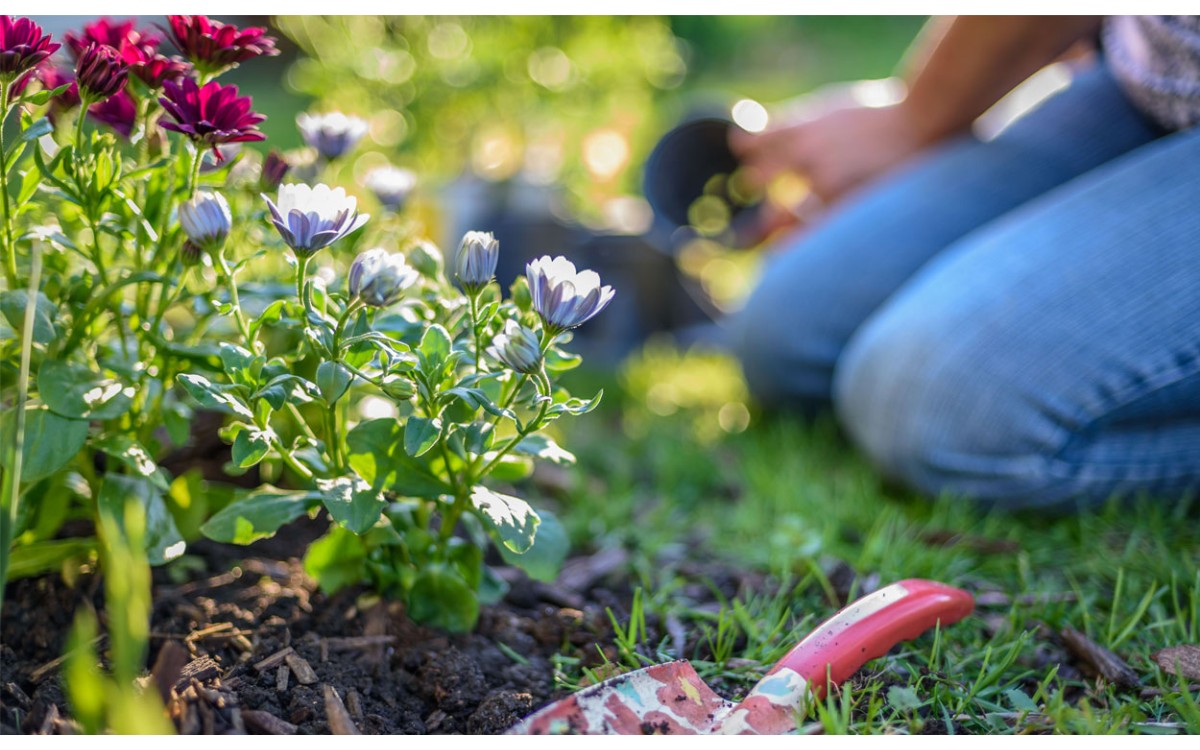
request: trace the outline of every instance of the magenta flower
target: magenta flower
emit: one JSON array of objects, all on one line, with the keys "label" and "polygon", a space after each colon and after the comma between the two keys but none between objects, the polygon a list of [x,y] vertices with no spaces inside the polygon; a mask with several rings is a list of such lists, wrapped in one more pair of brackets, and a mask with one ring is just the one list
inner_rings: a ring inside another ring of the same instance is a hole
[{"label": "magenta flower", "polygon": [[261,56],[272,56],[280,54],[273,38],[266,35],[266,29],[259,27],[240,29],[233,25],[211,20],[206,16],[168,15],[170,37],[183,54],[203,73],[216,74],[247,60]]},{"label": "magenta flower", "polygon": [[290,165],[286,159],[275,150],[271,150],[265,158],[262,165],[260,177],[260,186],[263,191],[275,191],[282,183],[284,178],[290,169]]},{"label": "magenta flower", "polygon": [[79,35],[69,31],[62,36],[76,60],[91,43],[109,46],[123,53],[127,47],[144,47],[153,50],[161,43],[161,38],[151,31],[134,29],[135,22],[131,19],[121,22],[115,22],[105,18],[86,25]]},{"label": "magenta flower", "polygon": [[200,88],[192,78],[184,78],[180,82],[166,81],[164,85],[164,96],[159,101],[174,122],[163,120],[162,127],[184,134],[198,144],[202,143],[213,147],[219,161],[223,159],[216,146],[227,143],[265,140],[266,136],[255,127],[265,120],[265,116],[251,111],[252,98],[238,95],[238,88],[234,85],[225,86],[213,81]]},{"label": "magenta flower", "polygon": [[121,49],[122,58],[129,65],[130,73],[139,79],[149,88],[153,90],[161,89],[166,81],[177,81],[189,74],[192,69],[191,63],[177,56],[168,57],[157,52],[152,45],[131,45]]},{"label": "magenta flower", "polygon": [[41,27],[27,18],[12,19],[6,15],[0,15],[0,80],[10,82],[28,72],[56,51],[62,45],[52,42],[50,35],[44,35]]},{"label": "magenta flower", "polygon": [[97,101],[111,97],[124,88],[128,74],[128,65],[122,60],[119,52],[113,47],[92,42],[80,54],[77,61],[75,71],[81,97],[90,100]]},{"label": "magenta flower", "polygon": [[128,139],[135,125],[137,114],[136,104],[132,96],[126,91],[122,90],[113,96],[88,108],[88,114],[91,118],[111,128],[124,138]]}]

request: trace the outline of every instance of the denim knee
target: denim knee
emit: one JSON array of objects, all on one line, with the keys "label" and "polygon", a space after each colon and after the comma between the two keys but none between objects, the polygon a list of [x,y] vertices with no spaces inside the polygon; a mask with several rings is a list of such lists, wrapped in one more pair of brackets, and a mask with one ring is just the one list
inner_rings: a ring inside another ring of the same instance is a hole
[{"label": "denim knee", "polygon": [[1047,419],[1017,383],[992,377],[984,363],[990,354],[986,341],[964,339],[962,327],[900,316],[890,317],[886,313],[869,321],[849,342],[836,367],[833,386],[834,407],[842,427],[882,472],[929,496],[946,495],[968,499],[984,507],[1049,509],[1071,501],[1072,484],[1056,471],[1055,456],[1067,436],[1064,428]]}]

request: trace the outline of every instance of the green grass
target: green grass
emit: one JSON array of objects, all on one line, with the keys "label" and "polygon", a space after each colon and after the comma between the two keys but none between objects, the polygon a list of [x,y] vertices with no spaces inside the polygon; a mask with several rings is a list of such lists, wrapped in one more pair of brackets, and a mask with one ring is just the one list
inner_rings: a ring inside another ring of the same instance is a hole
[{"label": "green grass", "polygon": [[[559,509],[578,550],[618,545],[630,550],[635,577],[643,583],[629,612],[620,614],[613,652],[625,670],[672,658],[691,658],[703,676],[730,698],[742,693],[811,628],[838,608],[830,575],[840,561],[880,584],[915,576],[940,580],[992,597],[968,619],[893,650],[809,711],[805,721],[831,732],[1200,732],[1200,695],[1158,667],[1149,656],[1161,648],[1200,641],[1200,536],[1196,531],[1196,503],[1149,500],[1061,518],[980,512],[964,501],[947,498],[930,501],[887,488],[829,422],[809,426],[787,416],[756,416],[742,433],[725,433],[721,408],[731,403],[738,414],[745,391],[727,360],[654,348],[625,368],[621,383],[602,409],[574,423],[565,441],[581,456],[576,487]],[[1068,624],[1123,657],[1142,679],[1142,688],[1122,689],[1094,676],[1065,649],[1057,634]],[[761,574],[759,588],[719,594],[720,608],[696,606],[695,586],[719,587],[695,572],[699,560],[703,570],[740,570]],[[647,614],[652,624],[674,618],[689,636],[683,654],[662,627],[646,627]],[[574,680],[588,676],[568,660],[562,667]]]}]

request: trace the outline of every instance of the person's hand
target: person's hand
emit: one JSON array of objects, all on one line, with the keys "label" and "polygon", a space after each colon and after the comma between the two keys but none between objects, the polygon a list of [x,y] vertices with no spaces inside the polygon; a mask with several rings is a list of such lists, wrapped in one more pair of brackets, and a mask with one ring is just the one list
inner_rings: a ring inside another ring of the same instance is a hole
[{"label": "person's hand", "polygon": [[834,106],[816,114],[807,111],[801,119],[788,121],[756,134],[735,128],[731,133],[731,147],[739,157],[753,186],[763,190],[784,173],[795,173],[807,180],[812,191],[825,205],[834,202],[855,188],[879,176],[929,144],[922,127],[906,105],[902,102],[882,107],[869,107],[860,105]]}]

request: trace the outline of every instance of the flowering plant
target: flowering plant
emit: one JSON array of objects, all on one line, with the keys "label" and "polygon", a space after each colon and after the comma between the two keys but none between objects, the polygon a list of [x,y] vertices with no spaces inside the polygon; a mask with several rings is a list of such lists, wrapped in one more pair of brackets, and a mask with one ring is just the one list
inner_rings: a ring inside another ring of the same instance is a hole
[{"label": "flowering plant", "polygon": [[[573,457],[544,432],[558,417],[586,413],[600,400],[573,398],[553,378],[581,361],[562,349],[572,330],[605,308],[614,292],[561,257],[539,259],[504,294],[494,278],[500,247],[490,233],[470,232],[450,261],[421,234],[418,222],[398,219],[416,176],[395,167],[370,179],[377,219],[359,210],[357,191],[321,183],[322,172],[366,134],[359,120],[334,113],[300,119],[300,128],[322,148],[320,163],[301,165],[273,153],[258,168],[255,153],[235,146],[268,137],[249,97],[216,80],[225,69],[276,50],[262,29],[241,30],[200,17],[171,17],[166,31],[188,60],[161,56],[159,35],[130,23],[100,22],[65,38],[76,60],[74,82],[47,58],[59,47],[34,23],[0,16],[0,123],[16,120],[15,140],[0,140],[2,367],[0,577],[40,573],[76,559],[110,559],[103,551],[132,503],[138,508],[138,542],[152,565],[174,560],[201,533],[222,542],[249,543],[304,515],[327,514],[331,530],[309,548],[305,566],[327,590],[360,582],[405,601],[412,619],[458,631],[473,626],[480,605],[503,587],[483,564],[486,544],[536,577],[550,576],[566,551],[561,526],[512,493],[537,459],[569,464]],[[245,476],[246,491],[220,491],[213,476],[170,459],[191,443],[200,412],[220,413],[229,459],[224,473]],[[101,537],[58,538],[64,518],[91,517]]]}]

